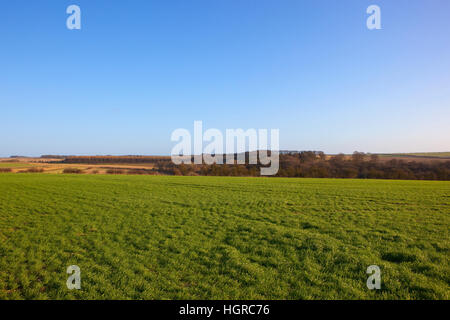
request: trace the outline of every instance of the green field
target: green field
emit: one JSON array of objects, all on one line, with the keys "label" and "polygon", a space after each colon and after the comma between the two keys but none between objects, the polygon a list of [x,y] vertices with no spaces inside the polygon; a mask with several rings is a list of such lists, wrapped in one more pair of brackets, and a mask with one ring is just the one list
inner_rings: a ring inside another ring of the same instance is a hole
[{"label": "green field", "polygon": [[380,156],[399,157],[414,157],[433,158],[441,158],[445,159],[446,158],[450,158],[450,152],[423,152],[421,153],[406,153],[386,154],[380,154]]},{"label": "green field", "polygon": [[[0,299],[307,299],[450,299],[450,236],[450,182],[314,179],[137,176],[11,174],[0,174]],[[367,267],[374,264],[381,267],[382,289],[371,291],[366,288]],[[82,290],[68,291],[66,270],[69,265],[77,265],[81,268]]]},{"label": "green field", "polygon": [[434,153],[414,153],[410,155],[423,156],[430,156],[439,157],[450,158],[450,152],[438,152]]}]

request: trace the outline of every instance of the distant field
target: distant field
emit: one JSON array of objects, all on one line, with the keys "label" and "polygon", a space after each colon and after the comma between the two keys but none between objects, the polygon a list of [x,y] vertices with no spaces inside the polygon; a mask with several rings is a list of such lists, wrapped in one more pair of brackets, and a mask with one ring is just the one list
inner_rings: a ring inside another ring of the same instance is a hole
[{"label": "distant field", "polygon": [[418,156],[424,156],[441,157],[450,158],[450,152],[439,152],[433,153],[429,152],[431,153],[411,153],[407,155]]},{"label": "distant field", "polygon": [[380,154],[380,156],[385,157],[402,157],[421,158],[446,158],[450,159],[450,152],[430,152],[428,153],[408,153],[388,154]]},{"label": "distant field", "polygon": [[150,163],[140,163],[123,164],[119,163],[115,164],[78,164],[62,163],[60,159],[23,158],[17,159],[12,162],[13,161],[5,158],[0,160],[0,168],[10,168],[15,173],[25,171],[30,168],[39,168],[43,169],[45,173],[63,173],[64,168],[76,168],[81,170],[85,173],[97,173],[104,174],[109,169],[117,169],[127,171],[127,170],[144,169],[150,169],[154,167],[154,165]]},{"label": "distant field", "polygon": [[35,166],[35,164],[28,163],[14,162],[0,162],[0,168],[27,168]]},{"label": "distant field", "polygon": [[[450,299],[450,263],[450,182],[315,179],[138,176],[17,174],[0,174],[0,299],[68,299],[79,298],[102,299],[312,299]],[[382,269],[382,291],[369,291],[366,286],[366,268],[374,263]],[[66,267],[75,264],[81,268],[82,290],[70,292],[66,287]]]}]

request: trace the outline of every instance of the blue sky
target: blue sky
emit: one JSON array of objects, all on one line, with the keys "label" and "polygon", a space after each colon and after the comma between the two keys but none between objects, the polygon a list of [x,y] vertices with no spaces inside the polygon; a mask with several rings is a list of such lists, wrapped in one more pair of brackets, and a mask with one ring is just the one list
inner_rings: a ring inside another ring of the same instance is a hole
[{"label": "blue sky", "polygon": [[[2,3],[0,13],[0,156],[55,154],[169,154],[175,143],[170,141],[171,132],[179,127],[193,130],[193,120],[202,120],[204,128],[253,128],[280,129],[280,149],[321,150],[329,153],[361,151],[382,152],[450,151],[450,0],[407,0],[385,1],[376,0],[312,1],[292,0],[187,0],[143,1],[57,0],[27,1],[17,0]],[[66,8],[73,3],[81,7],[82,30],[66,29]],[[366,8],[373,3],[381,7],[382,30],[368,30]]]}]

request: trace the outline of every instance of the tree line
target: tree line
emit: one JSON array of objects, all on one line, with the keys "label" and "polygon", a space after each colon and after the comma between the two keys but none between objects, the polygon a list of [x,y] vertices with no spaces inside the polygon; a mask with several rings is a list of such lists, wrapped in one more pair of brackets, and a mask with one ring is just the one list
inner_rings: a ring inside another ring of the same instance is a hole
[{"label": "tree line", "polygon": [[[155,163],[159,161],[170,161],[170,157],[158,156],[67,156],[63,158],[62,163],[79,164],[120,164],[149,163]],[[59,156],[42,156],[49,158],[59,159]]]},{"label": "tree line", "polygon": [[[383,160],[377,155],[369,155],[358,152],[349,157],[342,154],[327,157],[323,152],[304,151],[295,153],[280,154],[280,169],[275,176],[280,177],[328,178],[379,179],[424,180],[450,180],[450,161],[440,161],[436,160],[422,161],[417,160],[411,161],[392,159],[387,161]],[[184,175],[227,176],[259,176],[261,165],[225,165],[208,165],[204,164],[200,165],[175,165],[169,161],[156,162],[155,170],[165,174]]]},{"label": "tree line", "polygon": [[[280,177],[331,178],[378,179],[427,180],[450,180],[450,161],[429,160],[423,161],[416,159],[409,161],[398,159],[385,160],[374,154],[366,154],[359,152],[354,152],[350,157],[343,154],[328,156],[319,151],[303,151],[301,152],[284,152],[279,155],[280,169],[275,176]],[[65,163],[82,164],[123,164],[148,163],[153,165],[152,173],[172,175],[234,176],[259,176],[261,165],[257,164],[252,165],[246,164],[241,165],[235,164],[215,164],[211,165],[203,164],[186,164],[176,165],[172,162],[170,157],[158,156],[70,156],[61,161]],[[247,151],[246,156],[246,163],[248,163],[249,155]]]}]

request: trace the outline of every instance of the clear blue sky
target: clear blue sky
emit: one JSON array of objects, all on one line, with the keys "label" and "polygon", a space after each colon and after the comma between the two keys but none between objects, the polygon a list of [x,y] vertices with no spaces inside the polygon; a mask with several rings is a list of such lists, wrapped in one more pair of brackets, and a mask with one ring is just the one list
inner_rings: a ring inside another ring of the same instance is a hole
[{"label": "clear blue sky", "polygon": [[[169,154],[175,143],[170,141],[171,132],[178,128],[192,129],[194,120],[202,120],[205,128],[279,128],[281,149],[322,150],[329,153],[361,151],[378,152],[450,151],[450,0],[346,0],[342,1],[264,0],[172,0],[146,1],[54,0],[31,1],[15,0],[2,2],[0,9],[0,156],[55,154]],[[82,29],[74,32],[66,28],[66,7],[72,4],[80,5],[82,13]],[[382,30],[369,31],[366,27],[366,9],[371,3],[381,6]]]}]

